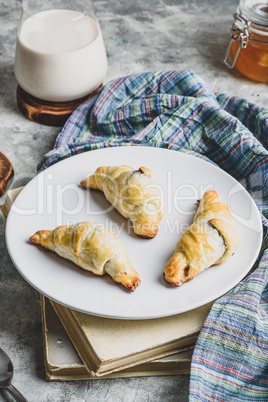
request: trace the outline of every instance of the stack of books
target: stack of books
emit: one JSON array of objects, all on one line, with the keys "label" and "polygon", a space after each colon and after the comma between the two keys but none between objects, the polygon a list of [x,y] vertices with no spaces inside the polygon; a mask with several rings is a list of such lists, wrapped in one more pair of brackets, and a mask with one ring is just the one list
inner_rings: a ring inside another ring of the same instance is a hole
[{"label": "stack of books", "polygon": [[[142,376],[188,374],[190,370],[191,357],[194,345],[211,307],[212,303],[207,304],[194,310],[174,316],[147,320],[123,320],[99,317],[76,311],[59,304],[41,295],[41,306],[43,330],[44,358],[47,381],[116,378]],[[0,207],[6,217],[14,199],[22,188],[8,191],[6,197],[5,204]]]},{"label": "stack of books", "polygon": [[160,319],[131,321],[127,320],[120,320],[97,317],[75,311],[49,300],[41,295],[41,300],[43,327],[44,350],[46,377],[48,381],[63,380],[94,379],[116,378],[161,375],[189,374],[192,352],[197,337],[210,308],[210,304],[189,312],[172,317]]}]

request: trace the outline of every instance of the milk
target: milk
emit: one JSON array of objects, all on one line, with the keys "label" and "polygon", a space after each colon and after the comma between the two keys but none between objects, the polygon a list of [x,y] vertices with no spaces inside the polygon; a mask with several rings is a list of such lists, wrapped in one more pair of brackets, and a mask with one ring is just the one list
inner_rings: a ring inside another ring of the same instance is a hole
[{"label": "milk", "polygon": [[26,19],[18,33],[14,72],[18,83],[25,91],[38,98],[51,101],[69,101],[85,96],[98,87],[104,80],[107,69],[107,58],[100,28],[91,18],[76,11],[68,10],[50,10],[38,13],[31,17]]}]

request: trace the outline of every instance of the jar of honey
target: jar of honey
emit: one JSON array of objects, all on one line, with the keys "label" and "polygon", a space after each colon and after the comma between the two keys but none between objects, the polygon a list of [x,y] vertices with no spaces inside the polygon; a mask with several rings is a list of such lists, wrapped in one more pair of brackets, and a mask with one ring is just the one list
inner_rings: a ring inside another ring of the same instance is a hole
[{"label": "jar of honey", "polygon": [[230,68],[234,67],[245,76],[255,81],[266,83],[268,83],[268,0],[241,0],[234,16],[234,21],[231,38],[224,61],[226,65]]}]

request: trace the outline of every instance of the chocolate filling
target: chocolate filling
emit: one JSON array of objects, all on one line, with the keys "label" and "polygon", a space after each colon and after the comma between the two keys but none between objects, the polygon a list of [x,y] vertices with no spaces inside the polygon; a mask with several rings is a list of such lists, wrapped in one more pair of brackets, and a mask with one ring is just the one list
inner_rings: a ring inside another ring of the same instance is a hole
[{"label": "chocolate filling", "polygon": [[184,270],[184,276],[187,277],[189,273],[190,266],[189,265],[185,267]]},{"label": "chocolate filling", "polygon": [[140,170],[139,168],[138,170],[136,170],[132,171],[128,178],[128,181],[133,175],[138,174],[145,174],[141,171]]}]

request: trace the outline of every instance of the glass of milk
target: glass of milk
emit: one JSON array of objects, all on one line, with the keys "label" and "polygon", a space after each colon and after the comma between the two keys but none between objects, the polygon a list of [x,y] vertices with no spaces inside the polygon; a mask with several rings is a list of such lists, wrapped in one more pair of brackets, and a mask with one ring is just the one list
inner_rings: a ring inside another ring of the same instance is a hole
[{"label": "glass of milk", "polygon": [[19,25],[14,70],[16,79],[20,87],[29,94],[42,100],[56,102],[64,102],[76,100],[89,94],[102,84],[107,70],[107,60],[105,48],[99,24],[93,9],[91,0],[23,0],[21,17]]}]

